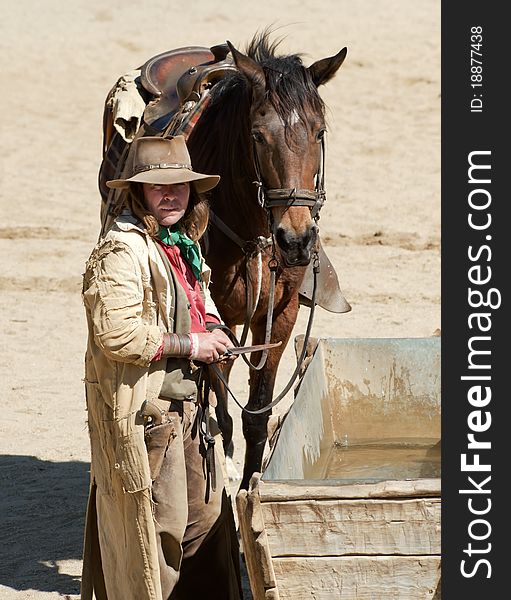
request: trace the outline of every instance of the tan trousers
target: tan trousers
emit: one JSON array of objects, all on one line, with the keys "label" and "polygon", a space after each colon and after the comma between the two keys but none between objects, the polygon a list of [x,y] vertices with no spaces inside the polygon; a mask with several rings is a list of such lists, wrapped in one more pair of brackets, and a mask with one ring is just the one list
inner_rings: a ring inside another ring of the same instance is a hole
[{"label": "tan trousers", "polygon": [[[235,600],[241,598],[239,563],[239,550],[231,504],[225,493],[218,444],[215,445],[216,481],[216,490],[208,489],[206,476],[205,447],[199,429],[198,406],[192,401],[172,401],[167,418],[173,423],[173,432],[159,474],[153,483],[153,497],[155,504],[155,517],[163,598],[175,600],[194,600],[206,592],[208,599]],[[211,572],[213,580],[207,575]]]}]

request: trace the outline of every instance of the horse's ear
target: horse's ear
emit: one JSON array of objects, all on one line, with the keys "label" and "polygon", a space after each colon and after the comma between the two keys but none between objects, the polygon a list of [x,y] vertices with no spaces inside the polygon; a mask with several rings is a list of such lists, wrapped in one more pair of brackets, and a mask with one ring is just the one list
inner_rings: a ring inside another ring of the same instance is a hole
[{"label": "horse's ear", "polygon": [[344,61],[347,53],[347,49],[345,46],[339,53],[332,57],[319,60],[311,65],[308,69],[314,82],[317,87],[329,81],[336,73]]},{"label": "horse's ear", "polygon": [[264,72],[261,66],[256,61],[240,52],[228,41],[227,42],[237,68],[247,79],[251,85],[255,98],[264,94],[266,83]]}]

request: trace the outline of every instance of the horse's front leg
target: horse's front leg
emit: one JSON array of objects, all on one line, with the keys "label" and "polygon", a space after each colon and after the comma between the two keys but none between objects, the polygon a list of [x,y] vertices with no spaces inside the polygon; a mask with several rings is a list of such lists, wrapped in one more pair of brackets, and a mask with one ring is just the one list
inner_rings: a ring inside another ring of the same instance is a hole
[{"label": "horse's front leg", "polygon": [[[274,315],[272,330],[271,342],[282,341],[282,345],[269,351],[265,366],[259,371],[252,370],[250,376],[250,395],[246,408],[250,410],[257,410],[266,406],[271,402],[279,363],[296,321],[299,307],[297,294],[286,306],[284,310]],[[240,487],[246,490],[254,472],[260,472],[265,445],[267,438],[267,425],[271,410],[258,415],[253,415],[244,411],[242,416],[243,426],[243,432],[246,442],[245,460],[243,476]],[[264,317],[252,325],[252,340],[254,344],[264,343],[264,339],[266,322]],[[256,353],[251,356],[251,363],[257,364],[262,353]]]}]

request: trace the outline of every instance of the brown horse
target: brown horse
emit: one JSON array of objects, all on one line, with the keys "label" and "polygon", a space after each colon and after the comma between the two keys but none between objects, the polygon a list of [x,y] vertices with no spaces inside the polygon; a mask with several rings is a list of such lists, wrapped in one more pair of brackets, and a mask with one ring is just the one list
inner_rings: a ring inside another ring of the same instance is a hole
[{"label": "brown horse", "polygon": [[[210,200],[211,211],[236,235],[230,235],[214,221],[210,225],[204,245],[206,259],[212,270],[211,294],[225,323],[233,330],[245,321],[247,298],[247,281],[257,281],[256,260],[246,260],[262,248],[262,271],[260,297],[251,321],[252,343],[257,344],[264,342],[270,283],[269,261],[277,268],[271,342],[282,341],[281,347],[270,350],[263,368],[251,371],[249,399],[246,408],[255,411],[271,403],[278,365],[297,318],[299,306],[299,289],[317,241],[317,215],[323,199],[320,187],[325,130],[325,107],[317,88],[332,78],[345,59],[346,47],[333,57],[321,59],[306,69],[299,55],[276,56],[277,44],[270,42],[267,32],[255,37],[244,54],[229,46],[239,72],[229,74],[212,88],[210,102],[189,137],[188,144],[194,167],[201,172],[221,174],[221,183],[213,190]],[[268,412],[261,414],[243,412],[243,431],[246,441],[245,463],[241,487],[247,488],[251,475],[260,469],[267,435]],[[227,413],[227,394],[223,385],[216,381],[218,401],[217,413],[227,446],[232,438],[232,420]],[[260,355],[252,355],[251,361],[256,364]],[[268,245],[259,243],[261,239],[270,240]]]}]

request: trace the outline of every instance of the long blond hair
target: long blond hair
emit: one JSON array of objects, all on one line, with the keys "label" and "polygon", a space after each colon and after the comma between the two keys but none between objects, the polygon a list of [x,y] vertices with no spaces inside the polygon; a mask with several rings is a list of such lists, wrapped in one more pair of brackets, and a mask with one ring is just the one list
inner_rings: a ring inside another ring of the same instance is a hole
[{"label": "long blond hair", "polygon": [[[188,206],[180,223],[180,229],[194,241],[198,241],[204,233],[207,227],[209,219],[209,206],[206,197],[196,191],[195,186],[191,182]],[[142,222],[148,234],[154,238],[158,236],[159,228],[160,227],[156,219],[148,210],[145,203],[142,183],[131,183],[127,193],[125,202],[132,214]]]}]

